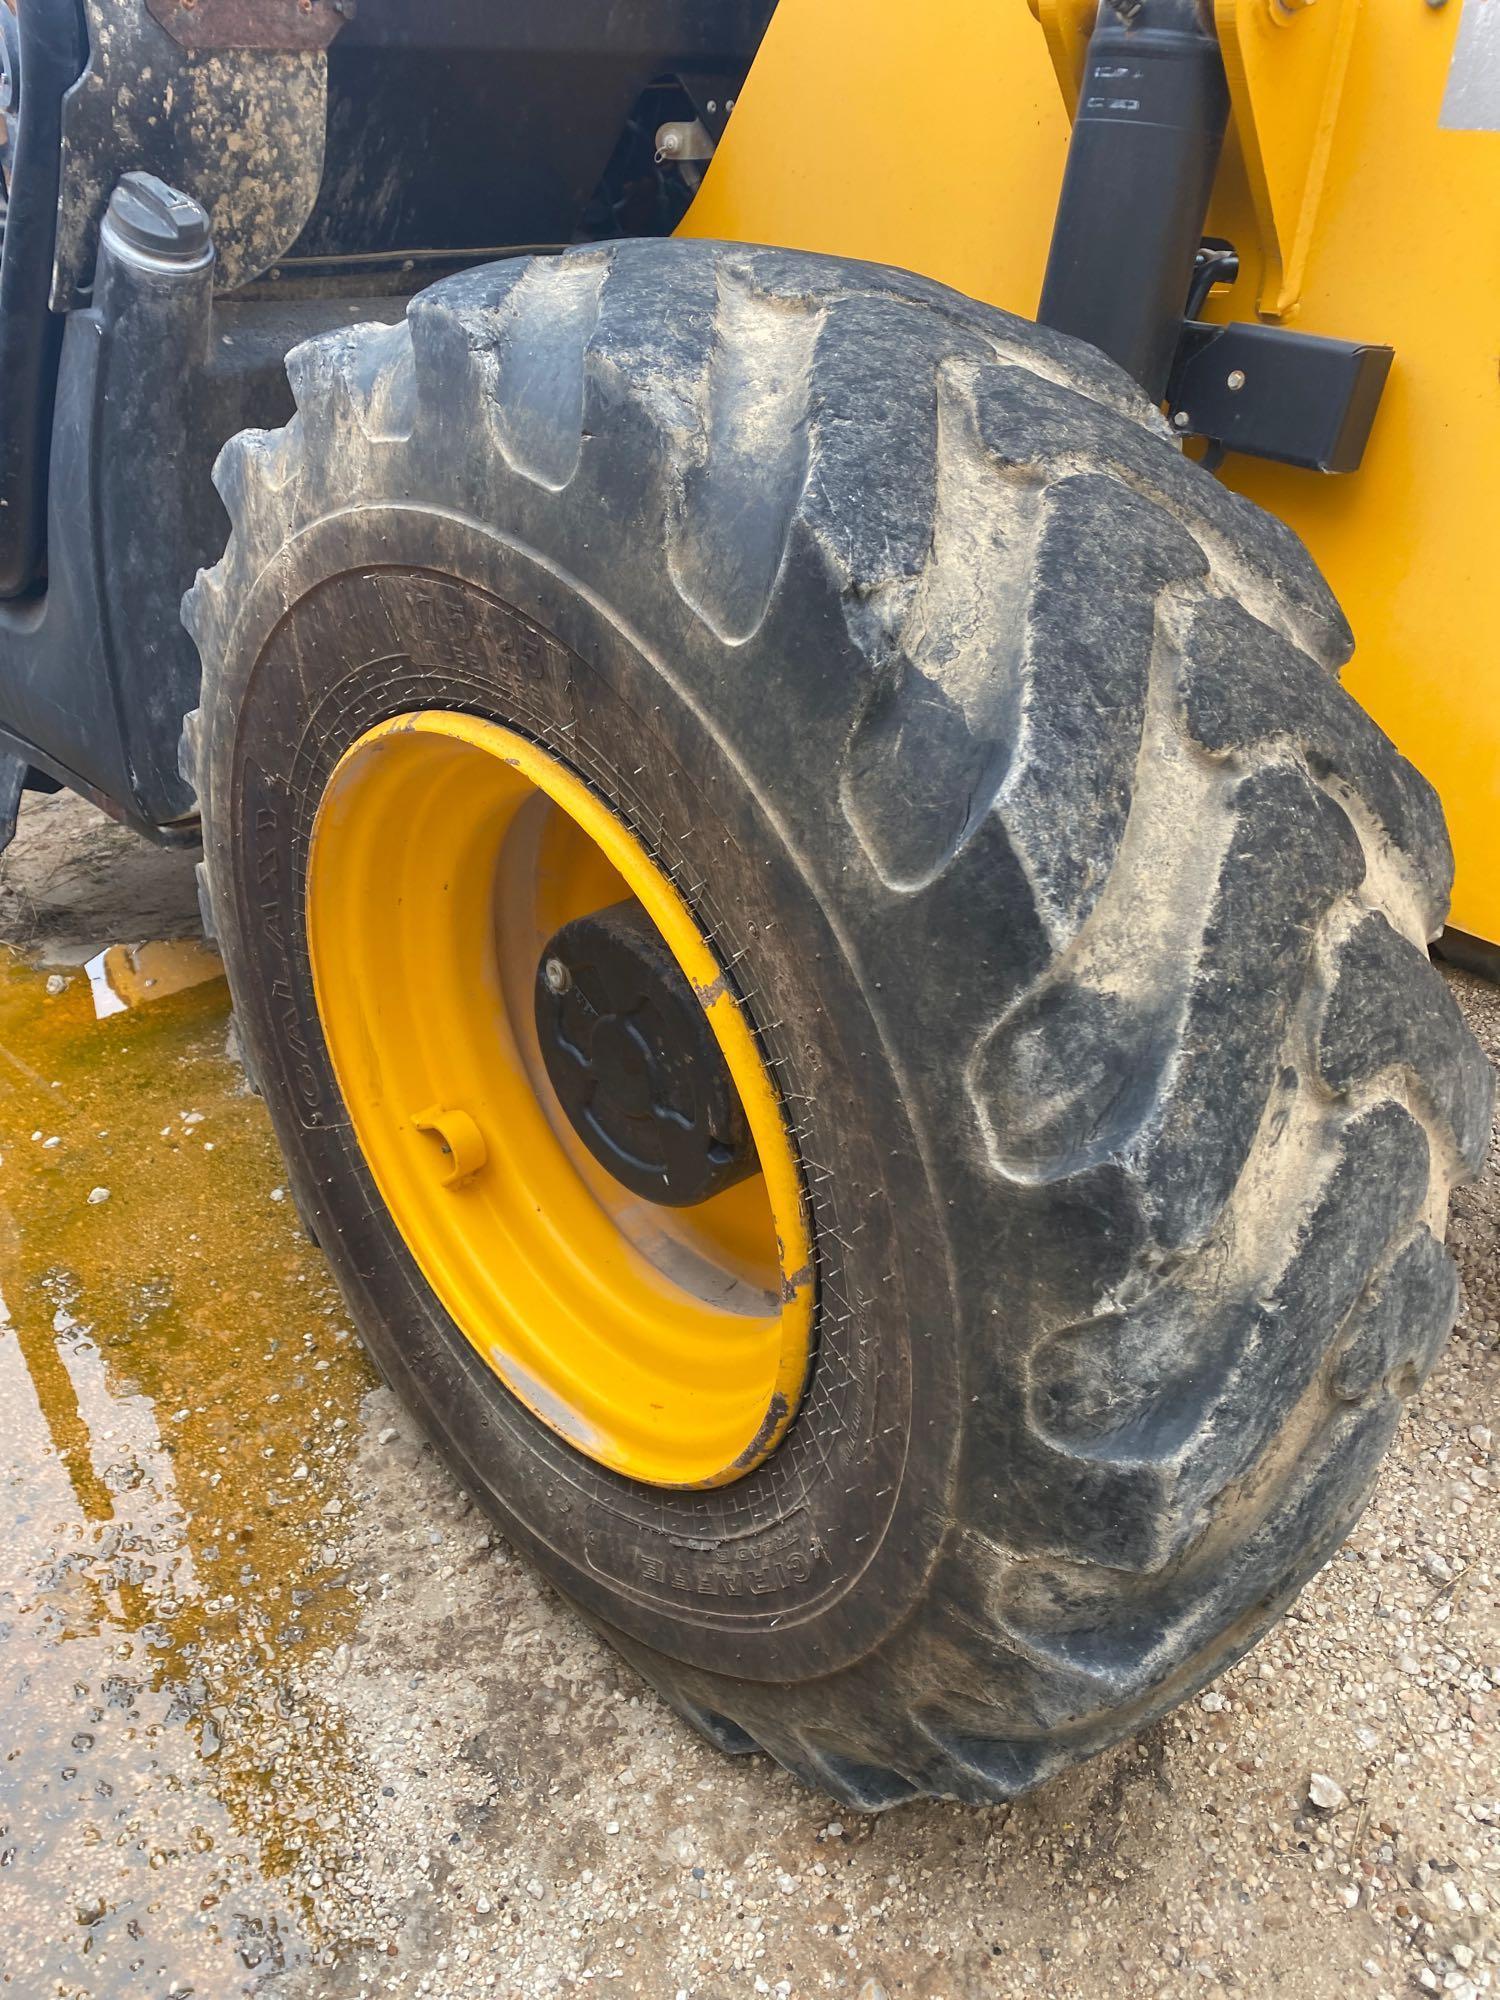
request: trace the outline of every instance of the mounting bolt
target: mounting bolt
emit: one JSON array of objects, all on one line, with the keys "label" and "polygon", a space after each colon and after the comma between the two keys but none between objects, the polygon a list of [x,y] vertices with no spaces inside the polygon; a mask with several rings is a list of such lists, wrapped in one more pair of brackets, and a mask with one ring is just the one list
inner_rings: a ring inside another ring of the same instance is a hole
[{"label": "mounting bolt", "polygon": [[1246,383],[1246,373],[1241,369],[1236,368],[1230,371],[1226,378],[1226,385],[1230,392],[1237,392],[1243,389]]},{"label": "mounting bolt", "polygon": [[1191,427],[1191,417],[1189,412],[1185,410],[1179,410],[1174,412],[1171,420],[1173,427],[1181,431],[1188,431]]},{"label": "mounting bolt", "polygon": [[549,956],[544,966],[544,978],[549,991],[555,994],[561,994],[569,990],[573,984],[571,972],[561,959]]}]

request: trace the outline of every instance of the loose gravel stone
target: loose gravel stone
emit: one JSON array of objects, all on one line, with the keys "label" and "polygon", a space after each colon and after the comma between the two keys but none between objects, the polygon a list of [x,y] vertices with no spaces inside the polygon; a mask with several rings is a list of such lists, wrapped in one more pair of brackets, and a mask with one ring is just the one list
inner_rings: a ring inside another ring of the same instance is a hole
[{"label": "loose gravel stone", "polygon": [[1308,1797],[1312,1804],[1323,1812],[1338,1812],[1349,1803],[1348,1795],[1334,1779],[1324,1773],[1314,1772],[1308,1781]]}]

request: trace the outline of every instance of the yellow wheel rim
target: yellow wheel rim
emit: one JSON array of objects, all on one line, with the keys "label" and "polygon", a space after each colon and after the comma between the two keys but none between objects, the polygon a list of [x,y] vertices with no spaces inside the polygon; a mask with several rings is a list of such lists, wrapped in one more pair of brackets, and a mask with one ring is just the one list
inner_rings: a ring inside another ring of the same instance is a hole
[{"label": "yellow wheel rim", "polygon": [[[370,729],[340,758],[317,810],[308,863],[307,914],[317,1006],[338,1083],[368,1168],[416,1264],[460,1330],[518,1398],[581,1453],[625,1476],[667,1487],[711,1487],[740,1477],[773,1452],[793,1415],[808,1373],[813,1317],[811,1248],[801,1183],[778,1097],[749,1025],[689,907],[624,823],[565,765],[516,732],[464,714],[425,710]],[[548,1081],[532,1013],[532,988],[542,947],[562,924],[633,896],[639,900],[697,993],[745,1108],[761,1171],[691,1209],[667,1209],[634,1195],[596,1162],[573,1130]]]}]

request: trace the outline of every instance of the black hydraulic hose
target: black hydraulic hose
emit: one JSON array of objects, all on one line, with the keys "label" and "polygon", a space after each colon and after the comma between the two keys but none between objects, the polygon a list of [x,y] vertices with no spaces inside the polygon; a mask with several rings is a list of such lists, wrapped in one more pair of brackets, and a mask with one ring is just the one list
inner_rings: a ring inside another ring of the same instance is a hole
[{"label": "black hydraulic hose", "polygon": [[45,562],[47,482],[54,389],[64,321],[49,306],[61,171],[62,98],[82,73],[88,44],[77,0],[24,0],[18,15],[21,62],[21,110],[0,268],[0,599],[21,596],[41,579]]},{"label": "black hydraulic hose", "polygon": [[1199,0],[1104,0],[1091,36],[1038,315],[1040,322],[1089,341],[1125,367],[1156,401],[1165,396],[1228,116],[1228,90],[1221,50]]}]

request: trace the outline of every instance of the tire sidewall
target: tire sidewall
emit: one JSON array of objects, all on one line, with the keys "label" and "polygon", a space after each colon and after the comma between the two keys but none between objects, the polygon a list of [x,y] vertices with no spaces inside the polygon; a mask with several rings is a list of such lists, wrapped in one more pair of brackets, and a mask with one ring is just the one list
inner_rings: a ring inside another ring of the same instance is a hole
[{"label": "tire sidewall", "polygon": [[[370,507],[322,521],[287,545],[242,605],[207,715],[206,856],[238,1016],[296,1185],[377,1365],[510,1536],[596,1618],[680,1660],[747,1678],[790,1681],[836,1669],[877,1645],[917,1600],[950,1519],[959,1434],[953,1287],[935,1200],[860,978],[763,782],[752,780],[707,711],[717,662],[661,657],[551,563],[495,532],[426,508]],[[388,716],[418,707],[458,707],[523,730],[581,773],[630,826],[685,896],[736,979],[794,1128],[814,1225],[818,1290],[817,1350],[808,1392],[787,1440],[762,1469],[717,1492],[676,1494],[623,1480],[583,1460],[513,1398],[460,1334],[418,1272],[369,1178],[336,1088],[314,1003],[303,913],[308,837],[327,774],[352,740]]]}]

